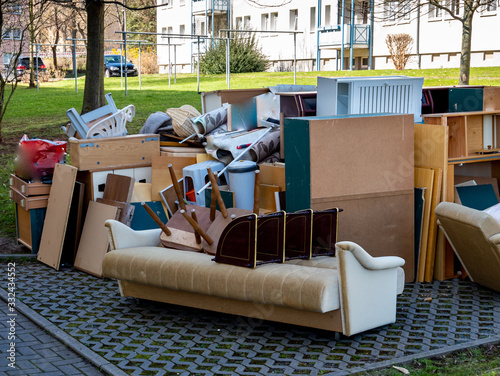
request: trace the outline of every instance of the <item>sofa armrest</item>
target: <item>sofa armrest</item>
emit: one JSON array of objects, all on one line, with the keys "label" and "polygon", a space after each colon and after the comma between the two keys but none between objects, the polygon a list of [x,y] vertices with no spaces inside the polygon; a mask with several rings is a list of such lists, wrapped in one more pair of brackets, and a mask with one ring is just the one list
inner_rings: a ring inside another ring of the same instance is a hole
[{"label": "sofa armrest", "polygon": [[496,234],[492,236],[489,239],[490,242],[494,245],[498,247],[499,245],[500,247],[500,234]]},{"label": "sofa armrest", "polygon": [[339,242],[337,246],[337,253],[339,260],[339,279],[341,311],[344,335],[349,336],[380,326],[396,322],[396,303],[398,279],[398,268],[404,264],[404,260],[398,257],[373,257],[357,244],[350,242]]},{"label": "sofa armrest", "polygon": [[161,229],[155,229],[138,231],[134,230],[119,221],[109,219],[105,222],[105,226],[108,232],[111,250],[147,246],[158,246],[160,243],[160,239]]},{"label": "sofa armrest", "polygon": [[405,260],[400,257],[395,256],[391,256],[373,257],[367,253],[364,249],[355,243],[346,241],[342,242],[338,242],[335,247],[349,251],[353,254],[361,265],[365,268],[369,270],[378,270],[389,269],[399,267],[405,265]]}]

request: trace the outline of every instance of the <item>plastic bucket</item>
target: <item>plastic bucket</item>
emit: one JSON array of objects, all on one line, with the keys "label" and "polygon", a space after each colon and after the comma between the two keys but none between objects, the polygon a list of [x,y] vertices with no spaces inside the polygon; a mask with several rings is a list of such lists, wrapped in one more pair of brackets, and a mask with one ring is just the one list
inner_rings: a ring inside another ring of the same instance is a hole
[{"label": "plastic bucket", "polygon": [[234,192],[235,196],[235,208],[253,210],[254,198],[255,172],[258,168],[257,164],[252,161],[237,161],[227,168],[228,173],[230,190]]}]

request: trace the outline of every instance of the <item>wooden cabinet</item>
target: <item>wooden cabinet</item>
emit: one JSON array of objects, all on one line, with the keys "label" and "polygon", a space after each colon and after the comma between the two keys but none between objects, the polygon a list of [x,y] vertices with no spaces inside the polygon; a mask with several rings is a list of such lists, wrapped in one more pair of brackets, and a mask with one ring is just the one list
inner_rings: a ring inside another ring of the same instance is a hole
[{"label": "wooden cabinet", "polygon": [[[415,124],[415,167],[438,169],[443,170],[443,178],[440,197],[440,201],[455,202],[455,176],[467,176],[500,179],[500,152],[496,149],[500,148],[500,110],[498,111],[487,111],[423,115],[424,124]],[[440,280],[455,277],[462,267],[454,257],[452,249],[447,243],[443,234],[437,233],[434,278]]]},{"label": "wooden cabinet", "polygon": [[291,212],[309,208],[319,210],[336,207],[344,209],[339,220],[339,240],[355,241],[374,256],[398,255],[406,260],[405,268],[406,281],[414,281],[414,167],[413,150],[414,144],[413,115],[353,115],[322,118],[288,118],[284,119],[285,133],[285,147],[286,211]]}]

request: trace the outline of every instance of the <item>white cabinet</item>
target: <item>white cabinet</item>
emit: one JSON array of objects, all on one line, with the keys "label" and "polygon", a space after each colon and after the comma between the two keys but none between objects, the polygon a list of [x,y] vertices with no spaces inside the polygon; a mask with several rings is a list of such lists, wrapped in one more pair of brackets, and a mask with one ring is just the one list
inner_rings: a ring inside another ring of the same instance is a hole
[{"label": "white cabinet", "polygon": [[347,77],[343,78],[327,77],[317,77],[317,116],[382,113],[405,114],[414,114],[414,122],[422,122],[421,113],[422,88],[424,79],[419,77],[414,78],[403,76],[382,76],[378,77]]}]

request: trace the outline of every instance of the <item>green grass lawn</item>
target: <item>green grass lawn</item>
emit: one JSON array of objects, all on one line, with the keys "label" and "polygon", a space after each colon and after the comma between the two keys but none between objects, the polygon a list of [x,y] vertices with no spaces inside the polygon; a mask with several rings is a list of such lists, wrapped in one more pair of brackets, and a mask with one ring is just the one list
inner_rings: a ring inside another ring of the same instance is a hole
[{"label": "green grass lawn", "polygon": [[[27,134],[29,138],[68,139],[60,127],[68,122],[65,111],[74,106],[79,112],[82,105],[84,86],[84,78],[78,78],[78,93],[75,93],[75,83],[73,79],[40,84],[40,89],[27,89],[25,85],[19,85],[9,106],[2,124],[2,134],[6,141],[0,145],[0,230],[0,236],[15,237],[14,205],[8,197],[9,183],[9,175],[15,170],[15,146],[23,134]],[[163,111],[171,107],[179,107],[184,104],[190,104],[201,110],[201,103],[197,88],[197,78],[195,74],[178,74],[176,84],[172,76],[170,88],[167,75],[150,75],[142,77],[142,90],[139,90],[139,81],[138,77],[128,78],[128,95],[126,96],[119,77],[105,79],[105,93],[111,92],[118,109],[130,104],[135,104],[136,114],[134,120],[128,127],[130,134],[138,133],[148,116],[157,111]],[[455,374],[459,375],[498,374],[487,371],[500,368],[498,348],[489,347],[438,359],[415,362],[408,366],[413,375],[439,374],[444,375]],[[365,76],[404,75],[425,78],[424,86],[436,86],[457,85],[459,73],[458,69],[436,69],[432,70],[408,70],[401,72],[391,70],[369,71],[315,72],[297,72],[297,84],[316,84],[316,76]],[[255,88],[272,86],[278,84],[294,84],[294,78],[291,72],[265,73],[235,74],[231,75],[231,88]],[[492,68],[472,68],[470,85],[493,85],[500,86],[500,67]],[[207,91],[227,89],[225,75],[209,76],[200,76],[200,91]],[[395,370],[386,370],[369,374],[375,375],[397,375],[402,373]]]}]

